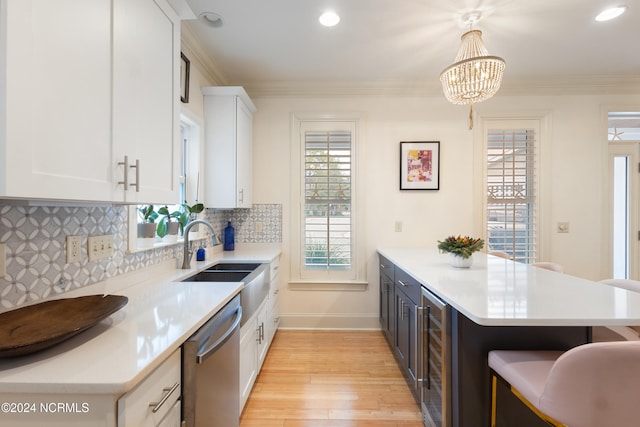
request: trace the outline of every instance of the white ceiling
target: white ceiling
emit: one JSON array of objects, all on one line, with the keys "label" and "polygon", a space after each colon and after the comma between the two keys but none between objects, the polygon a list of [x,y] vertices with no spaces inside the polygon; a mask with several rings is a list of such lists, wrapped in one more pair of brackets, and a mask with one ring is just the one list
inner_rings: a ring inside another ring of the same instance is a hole
[{"label": "white ceiling", "polygon": [[[183,23],[197,39],[215,65],[224,83],[259,88],[293,85],[321,86],[329,83],[356,86],[388,84],[437,87],[440,72],[453,61],[459,47],[460,36],[468,29],[461,20],[465,13],[478,9],[482,15],[475,28],[482,30],[485,44],[490,54],[503,57],[507,64],[503,87],[524,82],[561,81],[577,76],[583,81],[593,82],[594,76],[607,81],[640,79],[640,0],[619,0],[629,6],[627,13],[615,20],[601,23],[594,20],[595,15],[605,7],[620,4],[615,0],[186,0],[196,14],[213,11],[223,17],[223,26],[215,28],[195,20]],[[326,28],[319,25],[317,18],[325,9],[332,9],[342,17],[337,27]]]}]

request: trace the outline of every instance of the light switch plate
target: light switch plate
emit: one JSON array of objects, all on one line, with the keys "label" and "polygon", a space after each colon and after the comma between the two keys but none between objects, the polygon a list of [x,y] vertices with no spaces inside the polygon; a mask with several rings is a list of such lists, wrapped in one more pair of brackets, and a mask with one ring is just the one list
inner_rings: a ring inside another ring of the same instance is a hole
[{"label": "light switch plate", "polygon": [[100,236],[89,236],[88,238],[87,249],[89,261],[92,261],[102,259],[109,258],[113,256],[114,250],[114,242],[113,235],[104,235]]}]

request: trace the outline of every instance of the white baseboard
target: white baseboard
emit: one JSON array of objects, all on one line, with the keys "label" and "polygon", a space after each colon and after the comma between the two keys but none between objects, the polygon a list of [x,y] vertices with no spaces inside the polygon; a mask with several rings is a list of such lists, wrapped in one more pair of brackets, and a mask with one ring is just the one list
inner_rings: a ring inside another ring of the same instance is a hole
[{"label": "white baseboard", "polygon": [[380,330],[380,325],[378,315],[362,315],[340,314],[297,314],[285,315],[281,314],[279,329],[335,329],[368,330]]}]

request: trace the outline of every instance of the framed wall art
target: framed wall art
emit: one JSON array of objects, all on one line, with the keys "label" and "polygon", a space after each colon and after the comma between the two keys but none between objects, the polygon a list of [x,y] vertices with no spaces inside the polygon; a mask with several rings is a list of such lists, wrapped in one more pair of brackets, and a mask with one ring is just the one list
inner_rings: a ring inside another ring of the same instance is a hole
[{"label": "framed wall art", "polygon": [[190,62],[184,53],[181,52],[180,73],[180,98],[182,103],[188,103],[189,99],[189,88]]},{"label": "framed wall art", "polygon": [[400,142],[400,190],[439,190],[439,159],[440,155],[439,146],[439,141],[427,141],[423,142]]}]

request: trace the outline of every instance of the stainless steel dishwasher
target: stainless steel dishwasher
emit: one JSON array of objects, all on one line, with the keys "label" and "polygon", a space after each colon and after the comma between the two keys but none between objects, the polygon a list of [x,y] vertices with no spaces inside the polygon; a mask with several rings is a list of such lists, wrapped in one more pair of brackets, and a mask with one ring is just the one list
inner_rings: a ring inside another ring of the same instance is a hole
[{"label": "stainless steel dishwasher", "polygon": [[239,427],[239,359],[240,325],[242,317],[242,309],[240,305],[240,295],[237,295],[182,345],[182,374],[183,378],[182,403],[182,415],[185,427]]}]

